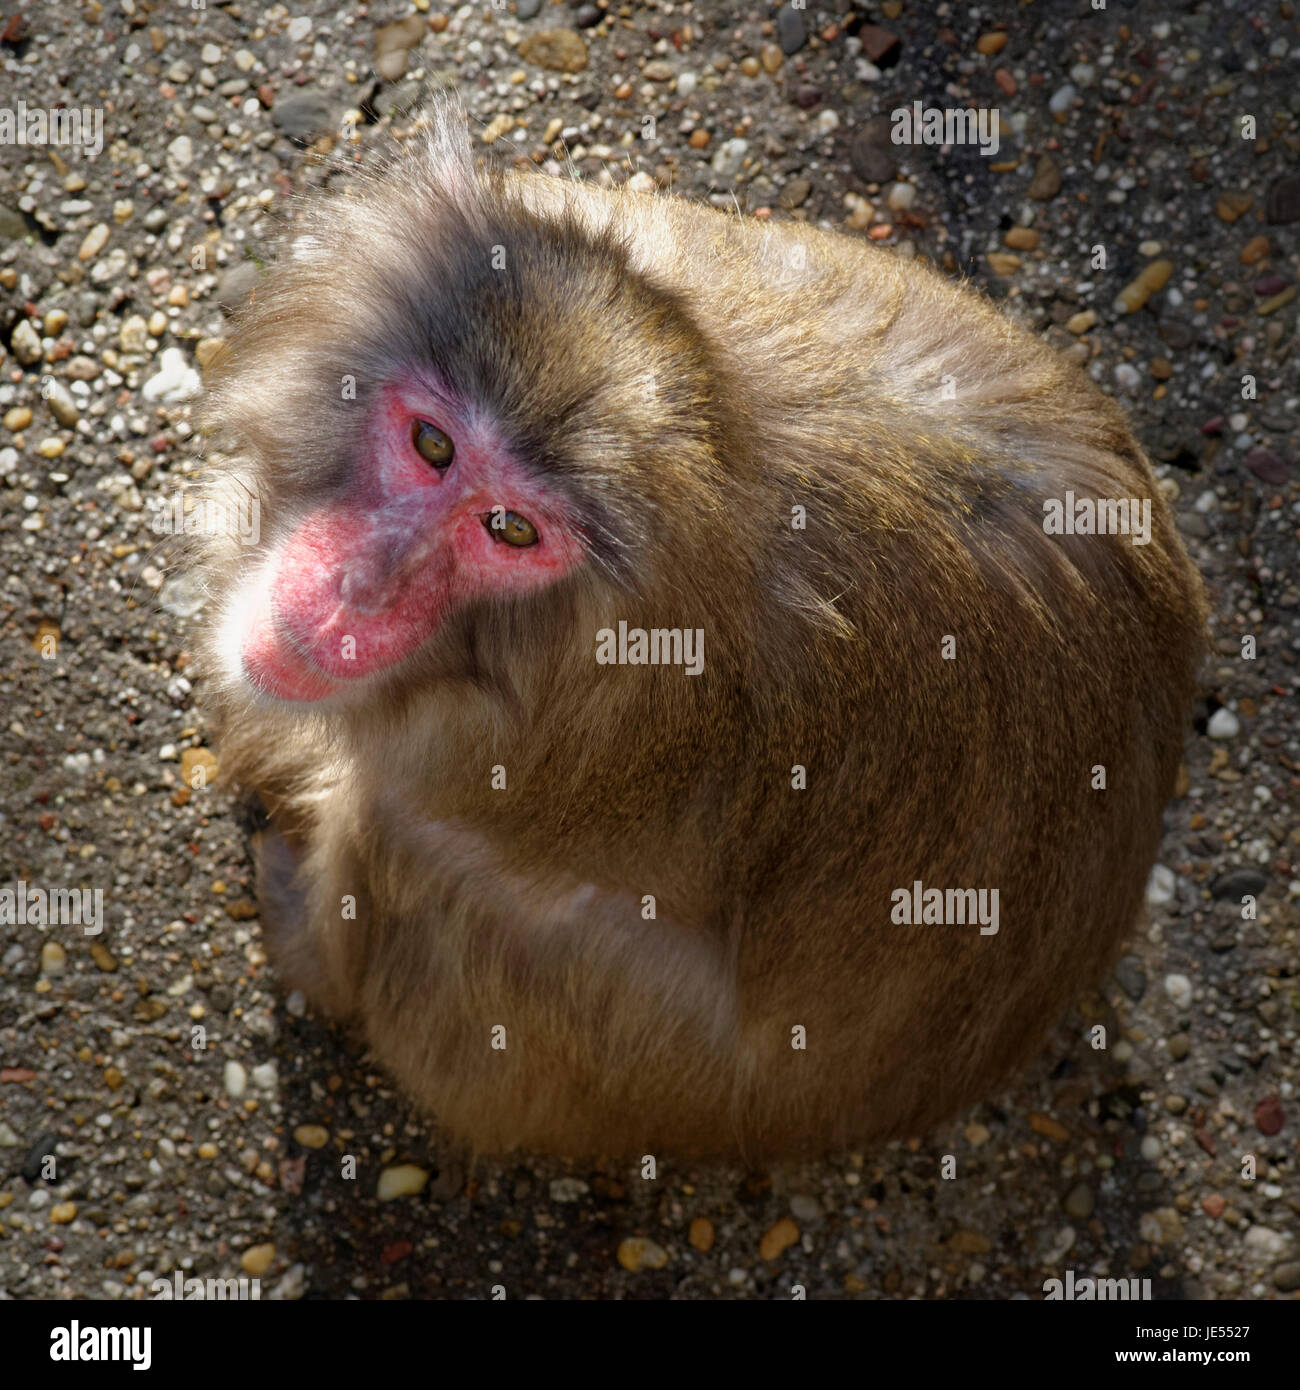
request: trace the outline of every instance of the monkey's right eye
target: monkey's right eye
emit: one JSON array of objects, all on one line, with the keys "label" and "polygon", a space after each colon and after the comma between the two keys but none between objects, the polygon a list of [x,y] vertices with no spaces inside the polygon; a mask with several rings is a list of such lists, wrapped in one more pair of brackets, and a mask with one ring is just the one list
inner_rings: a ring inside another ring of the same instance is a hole
[{"label": "monkey's right eye", "polygon": [[411,435],[413,446],[424,460],[440,470],[446,469],[451,463],[454,457],[455,447],[450,437],[443,431],[427,421],[417,419],[412,422]]}]

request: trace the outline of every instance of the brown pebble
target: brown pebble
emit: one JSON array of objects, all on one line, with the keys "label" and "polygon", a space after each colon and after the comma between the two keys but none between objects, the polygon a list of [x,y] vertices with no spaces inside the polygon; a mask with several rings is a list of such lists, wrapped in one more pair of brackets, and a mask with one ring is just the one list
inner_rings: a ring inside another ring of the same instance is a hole
[{"label": "brown pebble", "polygon": [[1016,80],[1010,71],[1005,68],[997,68],[994,73],[994,79],[1002,92],[1008,97],[1016,95],[1018,88]]},{"label": "brown pebble", "polygon": [[1060,191],[1062,181],[1059,170],[1055,162],[1049,154],[1042,154],[1038,160],[1035,171],[1027,190],[1027,197],[1037,201],[1048,201]]},{"label": "brown pebble", "polygon": [[1158,380],[1167,380],[1171,378],[1173,373],[1173,367],[1168,359],[1158,357],[1152,359],[1150,365],[1150,374]]},{"label": "brown pebble", "polygon": [[118,963],[116,959],[108,949],[100,943],[95,942],[90,945],[90,953],[95,964],[102,973],[115,973],[118,969]]},{"label": "brown pebble", "polygon": [[1004,238],[1005,245],[1017,251],[1030,251],[1037,247],[1039,240],[1039,234],[1036,228],[1017,226],[1008,230]]},{"label": "brown pebble", "polygon": [[763,44],[760,53],[760,59],[763,69],[769,74],[774,74],[780,70],[784,61],[784,55],[779,45],[773,43]]},{"label": "brown pebble", "polygon": [[201,747],[191,747],[183,750],[181,756],[181,771],[184,781],[193,788],[210,786],[218,780],[219,764],[215,755],[208,749]]},{"label": "brown pebble", "polygon": [[749,56],[742,60],[740,65],[742,73],[747,77],[751,78],[757,76],[761,70],[761,66],[758,59],[752,56]]},{"label": "brown pebble", "polygon": [[1270,1137],[1279,1133],[1283,1127],[1284,1115],[1280,1099],[1276,1094],[1267,1096],[1257,1104],[1254,1117],[1257,1129],[1263,1134]]},{"label": "brown pebble", "polygon": [[103,1079],[106,1086],[113,1091],[117,1091],[124,1084],[124,1078],[119,1069],[110,1066],[104,1070]]},{"label": "brown pebble", "polygon": [[791,1245],[799,1239],[799,1229],[791,1218],[782,1218],[767,1231],[760,1242],[760,1257],[766,1261],[775,1261]]},{"label": "brown pebble", "polygon": [[1065,1142],[1069,1137],[1068,1130],[1052,1117],[1040,1112],[1032,1112],[1029,1117],[1030,1127],[1038,1134],[1058,1142]]},{"label": "brown pebble", "polygon": [[706,130],[702,128],[696,128],[691,133],[688,139],[688,143],[690,147],[697,150],[701,150],[707,147],[710,141],[710,133]]},{"label": "brown pebble", "polygon": [[50,1209],[50,1221],[54,1224],[66,1224],[74,1220],[77,1214],[77,1208],[74,1202],[69,1201],[56,1204]]},{"label": "brown pebble", "polygon": [[275,1256],[275,1247],[273,1243],[264,1243],[248,1247],[241,1256],[240,1263],[246,1274],[255,1277],[260,1277],[270,1268]]},{"label": "brown pebble", "polygon": [[662,1269],[668,1262],[667,1252],[655,1242],[643,1237],[631,1237],[622,1241],[618,1247],[617,1258],[621,1266],[634,1274],[644,1268]]},{"label": "brown pebble", "polygon": [[857,36],[862,46],[862,51],[873,64],[879,64],[882,59],[900,44],[899,36],[887,28],[872,24],[865,24],[859,28]]},{"label": "brown pebble", "polygon": [[585,42],[578,33],[570,29],[555,29],[531,33],[522,40],[519,46],[520,55],[525,61],[552,71],[575,73],[583,71],[588,66],[588,51]]},{"label": "brown pebble", "polygon": [[688,1236],[691,1245],[702,1252],[706,1252],[712,1248],[715,1240],[715,1233],[713,1225],[709,1219],[702,1217],[697,1217],[691,1221]]},{"label": "brown pebble", "polygon": [[1226,223],[1234,223],[1253,207],[1253,196],[1247,193],[1230,192],[1220,195],[1215,205],[1216,215]]},{"label": "brown pebble", "polygon": [[1260,234],[1250,239],[1240,253],[1240,262],[1245,265],[1255,265],[1270,254],[1270,245],[1268,236]]},{"label": "brown pebble", "polygon": [[1267,315],[1284,306],[1297,297],[1298,286],[1292,285],[1278,294],[1257,303],[1256,312],[1261,315]]},{"label": "brown pebble", "polygon": [[1021,264],[1020,256],[997,252],[989,252],[986,258],[993,273],[999,276],[1006,276],[1012,274]]},{"label": "brown pebble", "polygon": [[979,53],[986,56],[991,56],[1000,53],[1006,45],[1009,37],[1006,32],[992,31],[981,35],[977,41],[976,48]]},{"label": "brown pebble", "polygon": [[1152,295],[1164,287],[1172,274],[1173,262],[1162,259],[1149,262],[1134,280],[1124,287],[1117,298],[1116,305],[1126,313],[1132,313],[1143,307]]}]

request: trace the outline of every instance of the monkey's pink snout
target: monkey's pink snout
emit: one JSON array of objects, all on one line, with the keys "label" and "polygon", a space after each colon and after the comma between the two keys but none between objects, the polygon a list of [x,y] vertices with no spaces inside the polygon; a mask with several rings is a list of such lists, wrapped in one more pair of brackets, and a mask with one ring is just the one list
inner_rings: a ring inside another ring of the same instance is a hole
[{"label": "monkey's pink snout", "polygon": [[335,683],[313,667],[276,628],[272,591],[269,586],[262,590],[240,641],[240,658],[245,676],[258,690],[282,700],[301,702],[316,702],[328,696],[335,688]]},{"label": "monkey's pink snout", "polygon": [[358,526],[347,512],[325,512],[308,519],[282,547],[240,646],[244,669],[255,685],[283,700],[319,700],[339,690],[339,681],[362,678],[389,667],[412,653],[433,631],[446,604],[436,577],[429,567],[413,567],[388,553],[375,535]]}]

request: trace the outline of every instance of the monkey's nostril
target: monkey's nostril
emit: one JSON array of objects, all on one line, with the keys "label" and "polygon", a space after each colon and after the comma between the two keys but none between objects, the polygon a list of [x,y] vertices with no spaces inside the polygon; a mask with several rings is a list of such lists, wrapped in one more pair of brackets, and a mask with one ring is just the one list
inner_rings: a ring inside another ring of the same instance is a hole
[{"label": "monkey's nostril", "polygon": [[344,572],[339,582],[338,595],[341,603],[360,614],[371,614],[384,611],[391,605],[393,584],[390,577],[381,578],[371,574],[350,570]]}]

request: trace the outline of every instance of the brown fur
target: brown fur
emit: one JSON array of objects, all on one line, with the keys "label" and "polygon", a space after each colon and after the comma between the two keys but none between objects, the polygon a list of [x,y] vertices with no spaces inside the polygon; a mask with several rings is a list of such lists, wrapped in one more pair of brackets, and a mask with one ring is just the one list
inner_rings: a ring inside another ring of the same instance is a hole
[{"label": "brown fur", "polygon": [[[314,253],[284,260],[240,319],[210,413],[236,447],[219,485],[254,487],[269,544],[314,498],[347,490],[366,396],[396,364],[426,353],[502,420],[528,460],[564,489],[584,523],[591,560],[550,592],[462,611],[366,698],[323,713],[256,706],[208,652],[208,702],[223,729],[222,765],[275,801],[286,840],[263,859],[263,889],[282,970],[330,1014],[353,1023],[398,1079],[450,1129],[485,1150],[768,1152],[879,1141],[922,1130],[989,1092],[1096,978],[1138,914],[1179,757],[1204,622],[1199,586],[1123,414],[1079,372],[966,288],[859,240],[541,176],[475,174],[454,108],[437,108],[424,154],[398,162],[356,197],[321,201],[306,221]],[[595,633],[618,624],[705,629],[705,671],[595,664]],[[1083,495],[1151,498],[1153,540],[1043,534],[1043,498]],[[1000,889],[1001,930],[891,924],[891,892],[924,885]],[[213,592],[225,598],[252,557],[218,541],[206,559]],[[339,400],[342,375],[356,375],[359,400]],[[1108,790],[1089,789],[1093,765],[1107,767]],[[508,791],[490,789],[495,764],[507,768]],[[340,920],[344,895],[357,899],[357,921]]]}]

